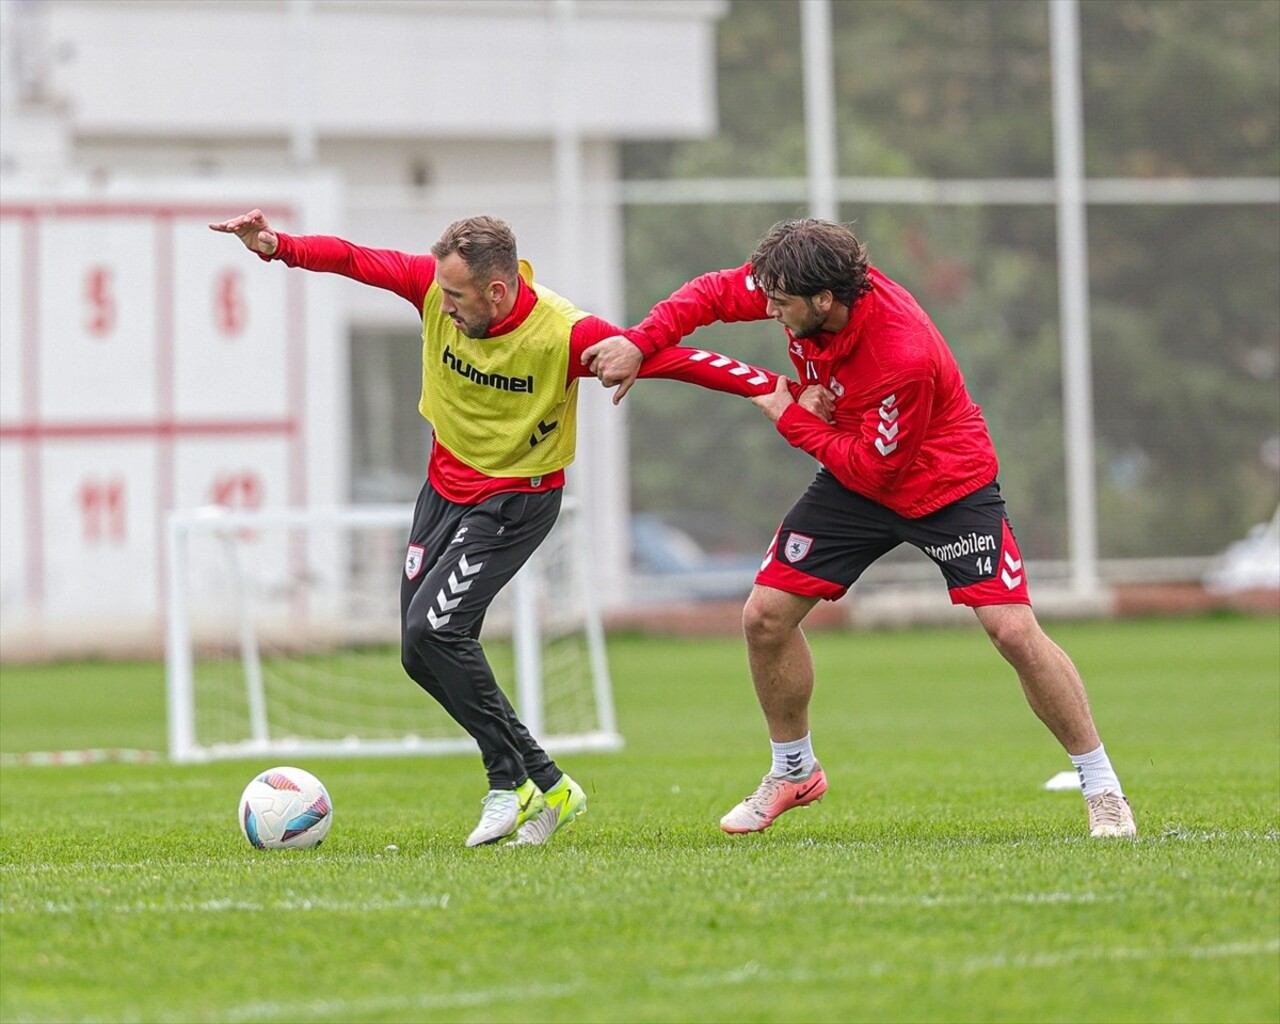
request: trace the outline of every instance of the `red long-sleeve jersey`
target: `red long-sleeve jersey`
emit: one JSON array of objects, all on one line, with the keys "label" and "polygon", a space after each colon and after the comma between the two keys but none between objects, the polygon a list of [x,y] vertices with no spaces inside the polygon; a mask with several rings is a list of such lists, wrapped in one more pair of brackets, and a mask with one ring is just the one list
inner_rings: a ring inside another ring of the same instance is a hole
[{"label": "red long-sleeve jersey", "polygon": [[[923,516],[994,481],[998,470],[997,458],[982,412],[969,395],[955,358],[935,325],[907,290],[871,267],[871,290],[854,303],[848,324],[841,331],[798,340],[787,330],[788,349],[801,385],[820,384],[835,394],[834,422],[828,424],[799,405],[789,406],[775,425],[786,441],[815,457],[846,487],[911,519]],[[698,328],[713,322],[738,322],[768,319],[765,294],[754,282],[750,264],[697,277],[654,307],[645,320],[625,333],[647,355],[664,351]]]},{"label": "red long-sleeve jersey", "polygon": [[[262,258],[313,271],[336,273],[395,293],[412,303],[421,318],[425,296],[434,281],[437,260],[434,256],[363,247],[333,236],[293,236],[277,232],[279,246],[273,256]],[[715,353],[692,349],[670,349],[643,362],[639,376],[680,380],[715,390],[748,397],[773,391],[778,375]],[[434,437],[427,472],[434,487],[445,499],[464,504],[478,504],[494,494],[515,491],[541,491],[564,486],[564,470],[542,476],[535,485],[529,478],[490,477],[469,466]],[[587,315],[572,327],[567,375],[569,380],[592,374],[581,362],[582,353],[593,344],[623,333],[621,329],[597,316]],[[521,279],[514,308],[505,319],[490,326],[488,337],[499,337],[521,325],[539,300],[535,291]]]}]

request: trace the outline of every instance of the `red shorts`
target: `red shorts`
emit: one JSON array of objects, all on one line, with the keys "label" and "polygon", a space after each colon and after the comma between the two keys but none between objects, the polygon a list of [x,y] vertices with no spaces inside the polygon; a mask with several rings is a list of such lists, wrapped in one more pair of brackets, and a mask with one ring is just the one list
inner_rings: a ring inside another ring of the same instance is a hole
[{"label": "red shorts", "polygon": [[1007,518],[998,483],[992,483],[924,517],[910,519],[847,489],[824,468],[784,518],[754,582],[794,595],[836,600],[841,597],[872,563],[905,541],[921,550],[940,568],[953,603],[974,607],[1004,604],[1031,604],[1023,561]]}]

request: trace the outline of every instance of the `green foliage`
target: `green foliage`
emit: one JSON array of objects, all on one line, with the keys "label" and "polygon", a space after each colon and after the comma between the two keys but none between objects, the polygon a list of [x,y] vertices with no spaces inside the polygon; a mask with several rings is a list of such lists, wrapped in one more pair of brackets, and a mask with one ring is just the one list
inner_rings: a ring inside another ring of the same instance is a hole
[{"label": "green foliage", "polygon": [[[1272,513],[1280,496],[1280,214],[1274,206],[1092,206],[1088,223],[1101,555],[1105,557],[1212,554]],[[846,176],[1050,177],[1053,169],[1048,7],[1045,3],[996,0],[838,0],[832,5],[839,171]],[[1066,557],[1066,511],[1055,215],[1047,207],[906,207],[881,204],[842,208],[879,267],[913,291],[946,335],[990,424],[1002,459],[1001,483],[1024,551],[1037,558]],[[1148,0],[1087,0],[1080,6],[1087,163],[1091,176],[1275,176],[1280,174],[1280,5],[1246,0],[1171,3]],[[676,387],[642,386],[630,394],[636,506],[722,517],[721,530],[734,545],[769,534],[816,466],[806,455],[786,449],[764,422],[732,403]],[[626,148],[624,172],[636,177],[802,176],[805,169],[798,5],[792,0],[736,0],[719,27],[720,132],[713,140]],[[678,206],[630,209],[627,214],[628,315],[635,321],[686,279],[745,261],[759,236],[778,219],[805,214],[801,207]],[[786,372],[781,332],[771,326],[699,332],[694,342]]]},{"label": "green foliage", "polygon": [[[1280,836],[1280,658],[1274,619],[1229,619],[1065,625],[1052,630],[1089,680],[1094,707],[1143,829],[1138,841],[1088,841],[1078,795],[1043,791],[1040,783],[1069,763],[1022,701],[1016,681],[978,630],[815,634],[815,741],[833,786],[821,805],[789,814],[762,836],[725,837],[714,823],[767,766],[767,747],[738,639],[612,638],[611,657],[626,751],[561,758],[589,793],[590,813],[544,848],[464,850],[484,782],[476,758],[307,760],[333,793],[336,823],[317,851],[251,851],[234,824],[236,798],[260,762],[4,768],[0,788],[0,1019],[8,1021],[933,1021],[1266,1021],[1280,1016],[1280,885],[1275,844]],[[163,736],[161,670],[155,665],[75,665],[2,672],[3,753],[42,748],[64,736],[94,746],[151,746]]]},{"label": "green foliage", "polygon": [[841,146],[839,170],[844,175],[966,177],[1041,176],[1052,172],[1052,135],[1044,112],[1049,106],[1049,68],[1044,56],[1048,38],[1047,8],[1042,4],[987,2],[983,0],[916,2],[838,0],[833,6],[834,49]]},{"label": "green foliage", "polygon": [[[637,511],[676,511],[682,513],[681,526],[715,548],[762,553],[778,523],[817,468],[810,458],[790,448],[750,403],[669,382],[645,381],[629,393],[632,503]],[[679,209],[640,207],[627,211],[629,294],[638,299],[629,314],[638,321],[651,306],[686,281],[710,269],[741,265],[769,225],[798,211],[766,207],[691,207]],[[712,349],[778,372],[793,372],[778,330],[771,322],[712,326],[697,331],[688,344]],[[750,467],[750,472],[726,472],[726,466]],[[704,527],[714,518],[715,530]]]},{"label": "green foliage", "polygon": [[1273,513],[1278,498],[1276,468],[1266,450],[1280,434],[1280,292],[1280,210],[1174,209],[1156,207],[1113,211],[1092,217],[1094,297],[1092,331],[1104,555],[1150,554],[1153,534],[1169,550],[1207,553],[1221,547]]},{"label": "green foliage", "polygon": [[1081,45],[1084,55],[1084,95],[1088,173],[1101,177],[1276,176],[1280,158],[1280,4],[1259,0],[1165,3],[1148,0],[1085,0],[1081,7]]}]

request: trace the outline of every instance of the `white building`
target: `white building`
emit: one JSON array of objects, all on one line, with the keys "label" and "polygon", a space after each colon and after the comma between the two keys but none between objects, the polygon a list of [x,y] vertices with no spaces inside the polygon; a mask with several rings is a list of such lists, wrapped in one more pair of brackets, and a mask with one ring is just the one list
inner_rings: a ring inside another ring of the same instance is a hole
[{"label": "white building", "polygon": [[[146,640],[160,637],[163,516],[170,508],[204,503],[323,504],[401,495],[426,442],[403,369],[417,362],[415,317],[400,298],[340,279],[259,269],[234,241],[207,231],[203,223],[259,205],[277,210],[284,230],[339,234],[366,245],[421,252],[457,217],[486,211],[509,220],[541,281],[606,319],[622,319],[621,217],[616,195],[620,144],[625,140],[698,137],[715,131],[714,38],[723,0],[5,0],[0,5],[0,494],[0,632],[6,656],[96,648],[105,636]],[[626,439],[621,411],[588,382],[583,390],[579,459],[570,477],[592,516],[603,593],[626,594]],[[370,453],[353,479],[349,447]]]}]

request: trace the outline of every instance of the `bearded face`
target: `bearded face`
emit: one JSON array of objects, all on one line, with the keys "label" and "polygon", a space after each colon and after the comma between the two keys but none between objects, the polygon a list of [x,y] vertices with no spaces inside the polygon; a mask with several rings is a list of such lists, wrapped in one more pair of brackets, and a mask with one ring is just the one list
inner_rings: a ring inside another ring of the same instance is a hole
[{"label": "bearded face", "polygon": [[460,255],[452,253],[437,261],[436,279],[442,294],[441,309],[468,338],[478,339],[486,337],[492,324],[498,317],[498,302],[493,292],[493,283],[477,283],[471,275],[470,269]]}]

